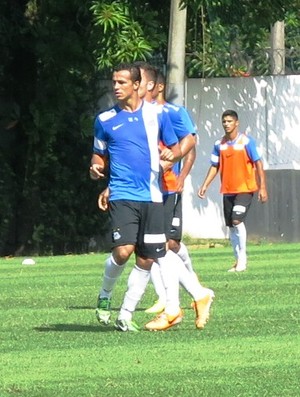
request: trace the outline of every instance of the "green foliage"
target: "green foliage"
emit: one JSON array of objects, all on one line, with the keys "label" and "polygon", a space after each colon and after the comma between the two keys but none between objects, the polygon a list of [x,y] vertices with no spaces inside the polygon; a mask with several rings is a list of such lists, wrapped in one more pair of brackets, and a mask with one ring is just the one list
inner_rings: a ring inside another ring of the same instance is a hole
[{"label": "green foliage", "polygon": [[166,44],[166,35],[158,34],[159,28],[158,23],[155,23],[157,13],[153,11],[149,10],[149,5],[142,2],[137,2],[133,5],[131,1],[103,1],[105,2],[94,1],[91,8],[93,14],[94,28],[93,35],[96,39],[94,52],[99,69],[109,69],[114,65],[121,62],[139,60],[145,60],[151,56],[152,52],[163,44]]},{"label": "green foliage", "polygon": [[[15,21],[10,36],[6,36],[6,43],[10,56],[2,79],[4,83],[3,98],[11,98],[11,110],[18,105],[19,114],[12,110],[2,123],[4,129],[0,136],[10,134],[13,139],[9,139],[4,146],[7,151],[1,171],[1,189],[6,191],[2,196],[3,206],[7,211],[3,216],[4,223],[0,230],[1,254],[42,253],[86,252],[89,239],[105,230],[107,215],[97,212],[96,201],[100,187],[89,179],[88,172],[92,143],[93,124],[96,102],[101,93],[95,89],[96,74],[88,39],[90,20],[86,7],[89,2],[73,1],[58,3],[46,1],[39,5],[34,1],[29,1],[24,8],[10,8],[8,4],[2,18],[6,21]],[[16,123],[11,127],[11,117],[17,117]]]},{"label": "green foliage", "polygon": [[[299,20],[299,1],[279,1],[274,7],[274,2],[256,0],[252,2],[242,0],[238,3],[232,0],[210,2],[202,0],[191,0],[183,2],[188,8],[187,65],[187,74],[191,77],[247,76],[252,75],[262,75],[270,73],[270,61],[272,57],[270,50],[270,29],[272,24],[279,20],[284,20],[288,31],[292,31],[298,38],[297,27]],[[296,61],[292,64],[294,73],[299,69],[297,61],[300,57],[300,51],[299,40],[296,39],[297,43],[293,48],[293,55]],[[289,33],[285,44],[289,47]],[[287,60],[289,63],[289,53]]]},{"label": "green foliage", "polygon": [[[249,245],[249,270],[243,274],[227,273],[227,268],[232,264],[232,247],[190,250],[195,269],[203,284],[214,289],[216,297],[212,307],[209,321],[203,331],[196,330],[190,295],[181,290],[181,301],[185,315],[183,322],[176,328],[163,332],[122,333],[114,330],[112,325],[103,328],[97,323],[94,310],[104,263],[106,255],[74,255],[36,258],[36,266],[21,265],[22,258],[0,259],[1,274],[0,285],[1,344],[0,397],[18,396],[23,397],[138,397],[142,396],[193,397],[230,397],[234,396],[249,397],[295,397],[299,395],[299,345],[300,341],[299,324],[299,244]],[[113,321],[116,317],[126,289],[128,275],[133,265],[131,260],[116,286],[113,298]],[[141,326],[152,318],[143,311],[156,299],[152,285],[149,285],[145,295],[135,314],[135,319]]]}]

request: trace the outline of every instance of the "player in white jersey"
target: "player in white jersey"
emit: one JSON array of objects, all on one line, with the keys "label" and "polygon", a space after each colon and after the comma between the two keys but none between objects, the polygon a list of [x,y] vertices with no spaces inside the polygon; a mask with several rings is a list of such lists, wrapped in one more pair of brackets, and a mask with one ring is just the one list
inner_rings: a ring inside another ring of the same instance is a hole
[{"label": "player in white jersey", "polygon": [[[107,167],[109,171],[109,186],[110,198],[109,211],[112,224],[112,253],[106,261],[103,281],[101,291],[99,295],[96,312],[98,320],[102,323],[106,324],[110,322],[111,293],[114,285],[121,274],[127,261],[134,251],[136,255],[136,281],[142,286],[148,283],[149,273],[153,259],[157,260],[165,255],[165,236],[164,232],[162,194],[160,188],[160,158],[169,161],[178,161],[181,156],[181,150],[167,114],[162,111],[158,113],[156,107],[141,100],[138,93],[141,78],[139,68],[131,64],[122,64],[114,70],[113,79],[114,92],[118,102],[116,106],[96,117],[93,155],[91,160],[90,175],[92,179],[104,178]],[[117,328],[124,327],[131,331],[137,328],[132,320],[125,321],[120,324],[116,324]],[[159,151],[158,143],[162,139],[166,146],[165,150]]]}]

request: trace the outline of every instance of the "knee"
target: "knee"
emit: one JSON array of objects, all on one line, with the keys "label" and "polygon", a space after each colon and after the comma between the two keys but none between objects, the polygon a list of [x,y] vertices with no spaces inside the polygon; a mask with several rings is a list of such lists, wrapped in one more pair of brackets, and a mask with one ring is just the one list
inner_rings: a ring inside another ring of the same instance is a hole
[{"label": "knee", "polygon": [[115,261],[118,265],[122,265],[126,263],[134,250],[134,246],[129,246],[127,245],[123,246],[115,247],[112,254]]},{"label": "knee", "polygon": [[238,226],[241,222],[242,221],[236,220],[232,220],[232,225],[234,226]]},{"label": "knee", "polygon": [[177,253],[179,251],[180,247],[180,242],[176,240],[169,240],[168,243],[168,248],[174,252]]},{"label": "knee", "polygon": [[139,257],[139,255],[136,260],[137,262],[138,267],[143,270],[150,271],[153,263],[153,259]]}]

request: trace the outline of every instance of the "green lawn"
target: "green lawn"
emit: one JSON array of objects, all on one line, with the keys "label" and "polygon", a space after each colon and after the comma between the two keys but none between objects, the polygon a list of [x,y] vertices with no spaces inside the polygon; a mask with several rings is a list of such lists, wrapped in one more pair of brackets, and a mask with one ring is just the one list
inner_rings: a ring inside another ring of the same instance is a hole
[{"label": "green lawn", "polygon": [[[195,267],[204,285],[214,289],[216,295],[209,322],[203,331],[196,330],[194,323],[194,314],[190,306],[191,300],[185,291],[180,292],[185,315],[183,323],[165,332],[122,333],[114,330],[112,326],[100,327],[95,318],[94,309],[103,269],[103,262],[106,256],[101,254],[36,258],[36,266],[25,266],[21,264],[23,258],[0,259],[0,298],[1,332],[0,397],[16,396],[25,397],[150,397],[206,397],[268,396],[293,397],[300,396],[300,293],[299,289],[300,257],[300,244],[267,244],[263,245],[249,245],[249,271],[239,274],[226,272],[232,264],[231,247],[192,249],[191,253]],[[142,326],[152,317],[144,313],[144,309],[153,303],[155,298],[152,285],[148,289],[133,319]],[[125,291],[128,273],[133,265],[130,261],[115,291],[113,305],[115,318]]]}]

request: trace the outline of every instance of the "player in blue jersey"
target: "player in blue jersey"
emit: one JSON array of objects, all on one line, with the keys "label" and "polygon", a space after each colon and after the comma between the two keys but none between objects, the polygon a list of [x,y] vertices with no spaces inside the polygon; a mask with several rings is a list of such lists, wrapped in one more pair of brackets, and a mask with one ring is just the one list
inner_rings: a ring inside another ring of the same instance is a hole
[{"label": "player in blue jersey", "polygon": [[[202,329],[207,321],[213,293],[212,291],[202,287],[193,273],[189,272],[182,261],[172,250],[168,250],[162,265],[161,260],[152,263],[151,274],[153,266],[158,267],[158,271],[164,295],[164,309],[163,313],[153,320],[147,323],[145,327],[150,330],[165,330],[182,321],[182,315],[175,318],[169,313],[175,313],[180,309],[179,300],[179,279],[187,290],[192,295],[195,302],[196,318],[196,327]],[[163,185],[167,184],[170,189],[164,199],[165,232],[168,240],[170,236],[172,228],[172,222],[177,195],[177,175],[179,172],[179,165],[164,161],[162,164],[165,170],[163,177]],[[184,156],[194,149],[195,144],[194,133],[194,125],[190,122],[185,124],[185,118],[177,112],[180,108],[170,104],[170,108],[174,109],[173,122],[174,129],[179,140],[182,154]],[[155,87],[154,80],[156,77],[154,68],[150,64],[139,63],[142,76],[142,80],[140,94],[146,100],[153,101],[152,94]],[[118,318],[121,319],[134,309],[139,301],[135,300],[134,306],[134,297],[136,294],[136,290],[140,290],[141,286],[135,283],[129,282],[127,292],[126,292]],[[169,115],[172,111],[161,105],[157,104],[158,109],[166,111]],[[131,279],[134,268],[128,279]],[[171,167],[175,166],[175,172]]]},{"label": "player in blue jersey", "polygon": [[[148,284],[149,273],[153,260],[159,260],[165,256],[166,248],[166,239],[164,231],[162,194],[160,184],[160,158],[167,161],[175,162],[181,158],[181,150],[167,114],[163,111],[158,112],[156,106],[143,101],[138,94],[141,77],[139,68],[131,64],[122,64],[113,70],[113,89],[118,102],[113,108],[99,114],[95,120],[94,146],[90,169],[90,177],[96,180],[104,177],[107,169],[109,170],[109,211],[112,229],[112,253],[106,261],[103,282],[96,309],[97,318],[101,323],[108,324],[110,320],[111,293],[115,283],[122,273],[125,264],[134,251],[136,256],[136,263],[132,281],[141,287],[143,294],[144,284]],[[116,328],[124,330],[137,330],[138,328],[133,321],[125,319],[116,323]],[[162,140],[166,146],[163,150],[159,150],[158,143]]]},{"label": "player in blue jersey", "polygon": [[[173,164],[171,169],[166,169],[163,178],[164,198],[165,220],[169,248],[180,257],[189,271],[193,272],[192,264],[186,246],[181,242],[182,232],[182,208],[181,195],[184,185],[184,181],[193,166],[196,156],[196,150],[194,145],[184,157],[182,168],[180,162]],[[167,102],[165,98],[165,92],[166,82],[163,74],[159,72],[157,77],[155,86],[151,94],[152,99],[160,106],[164,106],[170,117],[174,129],[182,146],[184,143],[184,137],[187,133],[192,135],[196,138],[196,129],[189,115],[184,107]],[[166,301],[165,288],[162,281],[159,267],[155,262],[151,269],[151,279],[158,297],[156,303],[145,311],[148,313],[159,313],[164,310]],[[165,167],[169,166],[165,163]]]},{"label": "player in blue jersey", "polygon": [[[209,311],[214,295],[213,291],[202,286],[194,272],[192,264],[187,248],[182,241],[182,206],[181,195],[183,191],[185,179],[189,173],[194,163],[196,155],[195,146],[188,151],[183,160],[183,165],[180,161],[175,164],[164,162],[165,171],[163,177],[164,210],[165,218],[165,231],[167,238],[169,249],[176,253],[180,259],[173,257],[174,265],[178,268],[179,282],[193,298],[193,306],[196,312],[196,327],[200,329],[204,328],[208,318]],[[182,106],[166,102],[165,95],[166,82],[163,73],[158,73],[156,85],[152,93],[153,98],[159,106],[163,106],[168,113],[175,132],[181,144],[184,143],[183,137],[188,134],[192,134],[196,140],[196,129],[186,109]],[[160,270],[155,261],[151,268],[151,279],[158,297],[158,302],[146,311],[147,313],[163,312],[166,300],[166,293]],[[161,326],[161,318],[160,314],[156,319],[147,326],[156,328]],[[181,145],[181,149],[184,154],[184,149]]]}]

